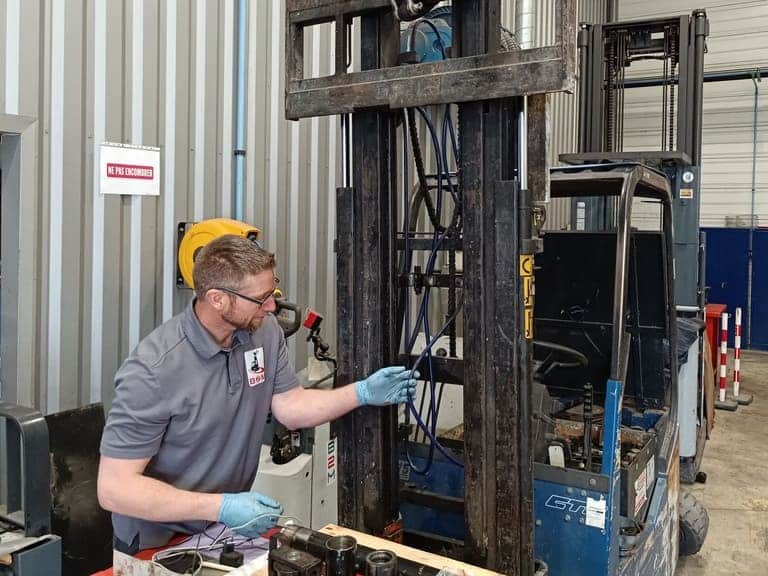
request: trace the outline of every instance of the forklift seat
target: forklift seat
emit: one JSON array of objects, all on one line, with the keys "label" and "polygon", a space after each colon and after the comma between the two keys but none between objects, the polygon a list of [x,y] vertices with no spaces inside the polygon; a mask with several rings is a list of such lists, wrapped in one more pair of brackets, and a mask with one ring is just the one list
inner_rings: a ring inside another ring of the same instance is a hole
[{"label": "forklift seat", "polygon": [[[563,370],[555,382],[546,382],[551,393],[557,396],[580,395],[586,382],[592,383],[598,396],[602,396],[610,371],[612,344],[616,248],[615,232],[551,231],[543,234],[544,252],[537,256],[535,315],[535,339],[554,342],[577,350],[589,358],[588,367]],[[664,381],[666,334],[669,326],[666,320],[667,308],[664,236],[659,232],[633,231],[630,236],[628,293],[625,307],[627,318],[626,328],[631,335],[629,370],[626,379],[625,396],[638,398],[645,407],[662,407],[664,400]]]}]

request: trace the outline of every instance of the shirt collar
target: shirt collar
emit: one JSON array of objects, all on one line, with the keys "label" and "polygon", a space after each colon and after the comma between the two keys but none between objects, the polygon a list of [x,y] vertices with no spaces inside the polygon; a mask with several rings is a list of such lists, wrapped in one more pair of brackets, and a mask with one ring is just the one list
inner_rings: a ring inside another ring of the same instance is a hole
[{"label": "shirt collar", "polygon": [[[195,350],[202,357],[206,359],[210,359],[220,352],[224,350],[214,339],[197,317],[194,308],[195,298],[188,305],[184,312],[182,319],[182,326],[185,334]],[[233,336],[233,342],[240,344],[246,344],[250,339],[250,334],[244,330],[237,330]]]}]

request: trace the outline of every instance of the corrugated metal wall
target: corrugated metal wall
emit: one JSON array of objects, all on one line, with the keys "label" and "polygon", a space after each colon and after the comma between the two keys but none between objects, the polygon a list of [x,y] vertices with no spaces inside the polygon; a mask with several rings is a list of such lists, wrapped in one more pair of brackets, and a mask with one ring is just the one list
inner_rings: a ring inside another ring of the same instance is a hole
[{"label": "corrugated metal wall", "polygon": [[[561,153],[578,152],[578,86],[576,92],[572,94],[561,93],[550,96],[552,128],[550,161],[552,166],[561,164],[557,159]],[[570,222],[570,199],[557,199],[551,201],[545,226],[548,229],[562,229],[568,226]],[[606,17],[605,9],[607,3],[603,0],[582,0],[579,4],[579,15],[578,22],[593,23],[603,23]],[[541,4],[550,9],[539,13],[536,30],[547,31],[548,35],[547,39],[551,42],[554,31],[546,27],[545,23],[552,20],[551,14],[554,6],[553,2],[547,0]]]},{"label": "corrugated metal wall", "polygon": [[[739,222],[743,225],[750,221],[751,204],[754,100],[755,88],[751,80],[705,84],[702,153],[702,201],[701,226],[721,226]],[[642,2],[623,0],[620,4],[620,20],[691,13],[696,8],[706,8],[710,23],[710,33],[704,71],[753,68],[768,65],[768,0],[684,0],[673,3],[657,0]],[[643,88],[628,91],[626,97],[627,116],[625,132],[625,150],[658,147],[660,141],[661,111],[661,90]],[[768,84],[764,81],[759,84],[760,94],[758,107],[755,212],[762,226],[768,223],[768,98]]]},{"label": "corrugated metal wall", "polygon": [[[36,117],[36,213],[18,224],[24,229],[36,231],[32,245],[24,247],[34,267],[29,285],[19,286],[34,295],[28,323],[18,328],[32,344],[33,365],[21,367],[18,380],[3,382],[2,396],[50,412],[112,398],[112,377],[125,356],[154,327],[182,309],[191,293],[175,288],[176,223],[233,214],[232,165],[235,18],[236,0],[0,0],[0,113]],[[333,248],[339,141],[337,119],[321,118],[292,123],[283,120],[283,1],[252,0],[249,11],[245,219],[265,230],[266,247],[278,253],[281,282],[290,298],[327,312],[326,335],[334,341],[335,278]],[[162,149],[161,194],[159,198],[102,197],[97,188],[99,143],[106,141],[158,146]],[[574,96],[553,97],[554,154],[573,149],[575,139]],[[306,35],[312,75],[328,74],[334,55],[330,33],[322,29]],[[538,0],[535,39],[539,45],[547,38],[554,0]],[[580,15],[585,20],[602,19],[601,1],[584,0]],[[296,365],[304,365],[306,349],[301,341],[296,352]],[[504,2],[505,14],[514,15],[514,0]],[[12,277],[14,271],[4,270],[4,278]]]}]

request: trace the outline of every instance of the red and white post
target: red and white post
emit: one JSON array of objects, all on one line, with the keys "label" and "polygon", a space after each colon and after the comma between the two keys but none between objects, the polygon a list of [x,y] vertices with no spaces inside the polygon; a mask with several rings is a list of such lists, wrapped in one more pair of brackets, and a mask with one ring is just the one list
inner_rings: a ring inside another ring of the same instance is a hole
[{"label": "red and white post", "polygon": [[723,312],[721,316],[720,349],[719,383],[719,402],[726,402],[727,376],[727,352],[728,330],[728,314]]},{"label": "red and white post", "polygon": [[734,399],[738,399],[740,391],[740,370],[741,348],[742,315],[742,310],[739,306],[735,311],[734,356],[733,392]]}]

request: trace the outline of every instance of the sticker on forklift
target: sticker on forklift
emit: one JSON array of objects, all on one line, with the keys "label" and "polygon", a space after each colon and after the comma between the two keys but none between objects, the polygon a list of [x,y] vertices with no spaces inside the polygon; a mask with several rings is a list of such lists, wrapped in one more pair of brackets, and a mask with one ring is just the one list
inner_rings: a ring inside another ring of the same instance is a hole
[{"label": "sticker on forklift", "polygon": [[533,339],[534,325],[533,308],[525,308],[525,338],[529,340]]},{"label": "sticker on forklift", "polygon": [[523,277],[523,295],[524,307],[533,306],[534,302],[533,300],[534,294],[534,284],[532,276]]},{"label": "sticker on forklift", "polygon": [[683,199],[693,199],[694,195],[694,189],[692,188],[681,188],[680,191],[680,198]]},{"label": "sticker on forklift", "polygon": [[653,486],[655,478],[655,463],[653,455],[649,460],[646,466],[646,477],[647,487],[650,488]]},{"label": "sticker on forklift", "polygon": [[593,499],[589,497],[587,499],[585,524],[588,526],[601,529],[605,529],[606,504],[606,500],[601,498],[600,500]]},{"label": "sticker on forklift", "polygon": [[525,277],[533,275],[534,261],[533,255],[520,255],[520,276]]},{"label": "sticker on forklift", "polygon": [[639,475],[634,484],[635,494],[635,501],[634,506],[636,516],[641,510],[643,505],[647,499],[647,481],[646,479],[647,469],[643,468],[642,472]]},{"label": "sticker on forklift", "polygon": [[330,486],[336,483],[337,473],[337,439],[334,438],[328,442],[327,447],[327,486]]},{"label": "sticker on forklift", "polygon": [[410,475],[411,469],[409,463],[402,460],[399,464],[399,477],[401,481],[408,482],[410,479]]}]

